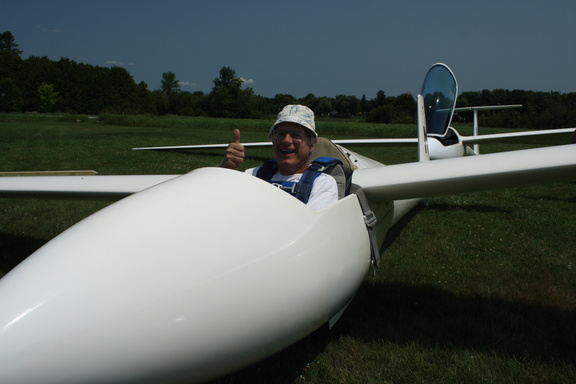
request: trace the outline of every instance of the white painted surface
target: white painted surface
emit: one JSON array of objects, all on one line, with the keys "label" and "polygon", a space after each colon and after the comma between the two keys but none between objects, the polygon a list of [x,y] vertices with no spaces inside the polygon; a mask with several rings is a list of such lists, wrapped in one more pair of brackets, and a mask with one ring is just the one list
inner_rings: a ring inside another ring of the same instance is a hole
[{"label": "white painted surface", "polygon": [[121,198],[174,178],[180,175],[124,175],[104,176],[93,175],[89,176],[38,176],[0,177],[0,197],[59,197],[92,198]]},{"label": "white painted surface", "polygon": [[254,362],[276,352],[315,330],[339,311],[353,297],[371,263],[367,235],[356,197],[350,196],[328,208],[315,212],[284,192],[244,173],[215,168],[204,168],[131,196],[100,211],[64,232],[22,263],[0,281],[0,383],[57,383],[152,382],[185,376],[189,382],[209,378]]},{"label": "white painted surface", "polygon": [[576,181],[576,145],[567,145],[459,158],[402,164],[390,166],[356,170],[353,174],[352,182],[361,186],[369,199],[379,202],[410,198],[427,197],[440,195],[545,183],[549,182]]}]

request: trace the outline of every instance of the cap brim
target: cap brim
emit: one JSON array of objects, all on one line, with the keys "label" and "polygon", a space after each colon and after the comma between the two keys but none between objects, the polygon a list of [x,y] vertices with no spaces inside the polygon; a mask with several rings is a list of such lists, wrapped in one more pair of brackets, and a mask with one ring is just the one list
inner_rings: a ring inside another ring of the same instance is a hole
[{"label": "cap brim", "polygon": [[295,123],[299,125],[313,133],[316,138],[318,135],[314,129],[309,126],[302,124],[302,119],[297,118],[289,116],[279,118],[272,126],[269,131],[269,137],[271,137],[274,130],[277,125],[283,123],[288,122]]}]

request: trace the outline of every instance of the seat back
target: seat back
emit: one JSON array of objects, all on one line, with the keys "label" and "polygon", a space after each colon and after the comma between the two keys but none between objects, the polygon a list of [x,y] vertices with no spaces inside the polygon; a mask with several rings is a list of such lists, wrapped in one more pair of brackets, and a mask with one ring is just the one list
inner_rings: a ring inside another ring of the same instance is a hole
[{"label": "seat back", "polygon": [[344,174],[342,174],[336,168],[331,174],[337,181],[340,199],[349,193],[351,176],[353,171],[355,168],[347,155],[341,151],[339,147],[330,140],[324,137],[318,137],[311,158],[311,162],[316,159],[322,157],[330,157],[335,158],[341,161],[343,166]]}]

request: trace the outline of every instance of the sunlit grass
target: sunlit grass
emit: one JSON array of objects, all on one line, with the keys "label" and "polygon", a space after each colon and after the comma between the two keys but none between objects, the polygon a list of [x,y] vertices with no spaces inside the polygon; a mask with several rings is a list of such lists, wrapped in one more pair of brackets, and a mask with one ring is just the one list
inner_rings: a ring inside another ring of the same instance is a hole
[{"label": "sunlit grass", "polygon": [[[576,219],[576,183],[561,183],[548,185],[435,197],[428,207],[420,207],[388,233],[381,268],[374,274],[369,274],[349,309],[331,331],[322,330],[267,360],[217,381],[224,383],[576,383]],[[229,142],[233,128],[242,128],[244,141],[265,141],[270,121],[245,121],[170,117],[148,122],[146,117],[110,124],[81,116],[19,118],[0,114],[0,171],[93,169],[102,174],[163,174],[182,173],[198,167],[218,165],[223,151],[183,152],[133,151],[131,147]],[[76,222],[106,205],[109,201],[79,201],[0,199],[0,276],[46,242]],[[372,125],[356,122],[323,121],[317,127],[329,137],[415,137],[415,127]],[[415,161],[414,148],[373,149],[358,150],[386,163]],[[269,150],[251,150],[245,166],[256,165],[269,155]],[[483,152],[526,148],[526,143],[482,146]],[[556,144],[547,140],[541,144]]]}]

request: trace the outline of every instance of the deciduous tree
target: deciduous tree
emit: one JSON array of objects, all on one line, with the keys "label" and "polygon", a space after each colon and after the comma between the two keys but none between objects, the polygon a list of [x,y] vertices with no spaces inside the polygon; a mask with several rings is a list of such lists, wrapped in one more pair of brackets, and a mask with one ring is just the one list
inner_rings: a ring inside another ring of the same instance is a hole
[{"label": "deciduous tree", "polygon": [[242,84],[242,80],[237,77],[235,71],[229,67],[222,67],[219,72],[219,77],[213,80],[214,84],[213,91],[216,91],[220,89],[236,90],[240,90]]},{"label": "deciduous tree", "polygon": [[53,106],[57,103],[58,93],[54,89],[54,85],[44,82],[43,81],[37,89],[38,94],[40,98],[41,106],[41,110],[44,112],[48,112],[52,111]]},{"label": "deciduous tree", "polygon": [[214,86],[208,97],[208,112],[210,116],[217,117],[241,118],[254,117],[251,110],[251,104],[253,97],[253,90],[250,88],[243,90],[241,88],[242,84],[242,80],[237,77],[235,71],[229,67],[222,67],[219,73],[219,77],[214,79]]},{"label": "deciduous tree", "polygon": [[173,72],[164,72],[162,75],[161,88],[162,92],[167,96],[169,96],[180,91],[180,86],[178,80],[176,80],[176,74]]}]

